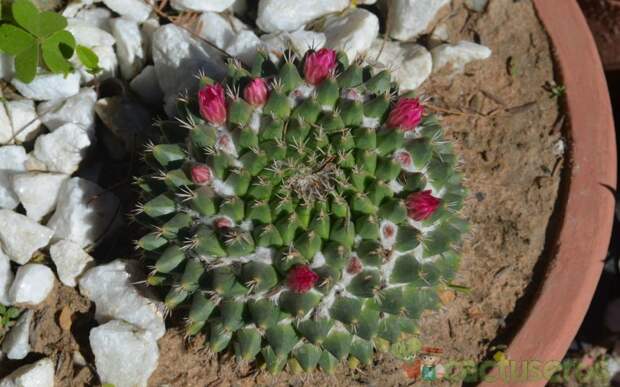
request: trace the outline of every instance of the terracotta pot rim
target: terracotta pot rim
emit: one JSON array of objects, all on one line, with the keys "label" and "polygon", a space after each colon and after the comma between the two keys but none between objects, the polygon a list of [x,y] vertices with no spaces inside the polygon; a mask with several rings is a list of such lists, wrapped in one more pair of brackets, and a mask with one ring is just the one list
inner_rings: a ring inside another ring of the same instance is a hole
[{"label": "terracotta pot rim", "polygon": [[[585,316],[601,274],[611,235],[614,210],[614,194],[616,186],[616,140],[610,99],[602,65],[595,42],[576,0],[533,0],[538,15],[551,39],[559,70],[558,77],[566,87],[566,104],[570,138],[565,175],[555,216],[559,216],[555,237],[547,242],[553,255],[545,271],[542,283],[533,285],[537,287],[535,298],[529,301],[528,311],[507,349],[506,356],[509,360],[524,361],[561,361]],[[526,383],[514,381],[482,383],[488,385],[544,386],[546,380],[537,380]]]}]

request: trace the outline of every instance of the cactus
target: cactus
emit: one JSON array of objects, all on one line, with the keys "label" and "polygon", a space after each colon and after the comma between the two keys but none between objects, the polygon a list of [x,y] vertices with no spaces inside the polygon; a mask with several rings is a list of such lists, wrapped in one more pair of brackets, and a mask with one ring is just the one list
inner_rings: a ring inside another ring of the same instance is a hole
[{"label": "cactus", "polygon": [[457,171],[457,159],[435,116],[425,113],[423,104],[411,95],[400,95],[388,71],[376,71],[359,61],[349,64],[345,56],[324,48],[299,59],[290,53],[277,65],[266,53],[260,51],[253,67],[247,70],[234,60],[229,63],[229,76],[221,84],[202,75],[198,96],[179,98],[177,121],[160,122],[161,142],[149,145],[144,155],[149,173],[136,179],[143,199],[134,218],[149,230],[136,244],[153,267],[147,282],[163,291],[166,308],[187,310],[187,334],[206,333],[211,351],[232,350],[239,361],[251,362],[260,357],[268,371],[277,373],[287,365],[294,371],[320,369],[330,373],[343,359],[356,366],[371,363],[374,351],[385,351],[416,333],[416,321],[424,310],[438,307],[437,290],[451,281],[458,266],[458,244],[468,225],[458,216],[466,194]]}]

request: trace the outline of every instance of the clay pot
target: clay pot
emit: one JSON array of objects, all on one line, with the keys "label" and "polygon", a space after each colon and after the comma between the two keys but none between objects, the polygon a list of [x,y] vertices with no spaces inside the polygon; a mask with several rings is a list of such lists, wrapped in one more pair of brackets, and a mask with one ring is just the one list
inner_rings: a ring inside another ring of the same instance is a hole
[{"label": "clay pot", "polygon": [[[616,142],[610,100],[601,62],[596,45],[582,12],[575,0],[534,0],[535,8],[553,43],[561,81],[566,87],[569,144],[567,166],[560,191],[558,207],[552,220],[556,225],[550,232],[548,243],[549,263],[544,269],[538,283],[532,283],[536,289],[520,325],[506,351],[507,359],[517,361],[517,369],[523,365],[519,361],[561,361],[584,318],[601,274],[610,239],[614,209],[614,195],[616,184]],[[513,381],[501,385],[544,386],[545,380],[526,382]],[[482,385],[499,385],[496,380]],[[497,375],[497,368],[492,375]]]}]

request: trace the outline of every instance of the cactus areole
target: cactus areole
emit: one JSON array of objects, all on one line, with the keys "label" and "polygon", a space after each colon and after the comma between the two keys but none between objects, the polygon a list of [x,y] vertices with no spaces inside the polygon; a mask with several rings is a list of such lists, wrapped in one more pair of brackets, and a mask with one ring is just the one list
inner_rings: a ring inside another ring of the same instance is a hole
[{"label": "cactus areole", "polygon": [[457,249],[467,226],[459,214],[466,195],[451,144],[445,140],[438,120],[413,96],[401,96],[388,71],[378,71],[359,62],[349,64],[345,55],[324,49],[299,58],[289,52],[278,65],[260,51],[250,70],[231,60],[227,78],[221,83],[202,77],[197,94],[179,98],[178,120],[160,122],[161,142],[148,145],[145,155],[148,173],[136,179],[143,196],[134,218],[149,230],[136,243],[152,267],[147,283],[162,290],[167,310],[187,311],[187,334],[206,333],[211,351],[232,350],[239,361],[256,361],[277,374],[287,363],[295,369],[332,371],[345,358],[354,364],[370,364],[375,351],[394,351],[394,345],[417,333],[416,321],[425,310],[439,307],[437,292],[450,283],[459,265]]}]

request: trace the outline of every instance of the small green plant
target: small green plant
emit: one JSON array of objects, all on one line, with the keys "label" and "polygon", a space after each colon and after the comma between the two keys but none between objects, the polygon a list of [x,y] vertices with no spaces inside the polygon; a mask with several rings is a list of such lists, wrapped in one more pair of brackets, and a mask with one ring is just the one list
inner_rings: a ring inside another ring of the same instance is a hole
[{"label": "small green plant", "polygon": [[544,88],[549,94],[551,99],[552,98],[557,98],[555,99],[562,97],[566,94],[566,88],[564,85],[560,85],[553,81],[550,81],[545,84]]},{"label": "small green plant", "polygon": [[31,82],[35,76],[39,65],[43,64],[50,72],[67,74],[73,70],[73,65],[69,61],[75,54],[88,71],[94,74],[100,71],[97,55],[87,47],[77,44],[73,35],[65,29],[67,25],[67,19],[59,14],[47,11],[42,13],[30,0],[15,0],[10,7],[10,15],[3,15],[0,8],[0,51],[15,57],[16,78],[25,83]]},{"label": "small green plant", "polygon": [[0,339],[3,338],[6,333],[15,323],[15,321],[21,312],[18,308],[14,307],[10,307],[0,304]]}]

